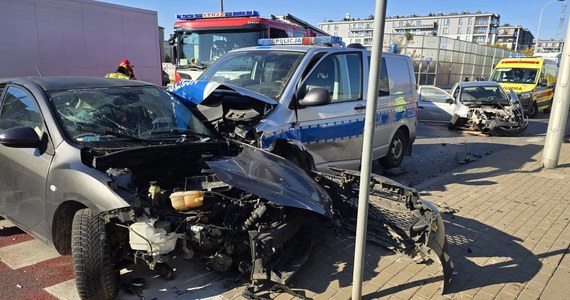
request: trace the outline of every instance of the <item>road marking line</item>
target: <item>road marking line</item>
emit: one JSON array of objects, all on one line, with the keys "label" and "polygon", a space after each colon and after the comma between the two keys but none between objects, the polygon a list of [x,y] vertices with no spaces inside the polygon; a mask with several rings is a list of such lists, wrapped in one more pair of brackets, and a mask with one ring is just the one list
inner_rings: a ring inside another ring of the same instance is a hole
[{"label": "road marking line", "polygon": [[56,250],[40,241],[36,239],[12,245],[0,248],[0,260],[11,268],[13,269],[17,269],[28,266],[50,259],[60,256]]},{"label": "road marking line", "polygon": [[74,279],[73,279],[48,287],[44,288],[45,291],[57,298],[63,300],[81,300],[77,292]]},{"label": "road marking line", "polygon": [[10,221],[3,219],[1,220],[0,221],[0,229],[2,228],[6,228],[13,227],[16,225],[14,225]]}]

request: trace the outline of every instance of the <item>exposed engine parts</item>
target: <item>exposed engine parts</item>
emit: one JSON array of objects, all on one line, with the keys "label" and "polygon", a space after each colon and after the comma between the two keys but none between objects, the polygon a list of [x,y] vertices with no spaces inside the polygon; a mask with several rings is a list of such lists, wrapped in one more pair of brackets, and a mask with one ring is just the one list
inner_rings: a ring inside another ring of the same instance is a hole
[{"label": "exposed engine parts", "polygon": [[476,130],[488,135],[495,136],[512,136],[520,134],[525,131],[528,125],[528,119],[524,117],[522,110],[519,105],[505,105],[498,103],[483,105],[470,105],[464,117],[460,116],[456,114],[451,121],[450,127],[463,128],[470,130]]}]

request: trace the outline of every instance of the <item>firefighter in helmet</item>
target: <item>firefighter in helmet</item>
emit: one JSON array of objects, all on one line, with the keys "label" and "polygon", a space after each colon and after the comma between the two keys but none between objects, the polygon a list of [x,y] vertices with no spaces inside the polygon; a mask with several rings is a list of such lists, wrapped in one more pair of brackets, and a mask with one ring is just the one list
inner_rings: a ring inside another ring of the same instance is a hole
[{"label": "firefighter in helmet", "polygon": [[133,69],[133,65],[126,59],[122,59],[116,71],[112,73],[108,73],[105,77],[108,78],[129,79],[136,80]]}]

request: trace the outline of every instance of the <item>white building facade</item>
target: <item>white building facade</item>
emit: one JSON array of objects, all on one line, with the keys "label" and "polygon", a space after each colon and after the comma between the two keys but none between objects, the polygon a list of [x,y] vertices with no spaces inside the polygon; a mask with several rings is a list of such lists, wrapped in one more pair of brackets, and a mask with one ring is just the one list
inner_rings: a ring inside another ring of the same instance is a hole
[{"label": "white building facade", "polygon": [[[481,44],[494,44],[497,40],[497,29],[500,23],[500,15],[489,13],[451,13],[447,15],[440,13],[423,16],[401,16],[387,17],[385,24],[385,34],[403,34],[410,33],[414,35],[441,36]],[[359,43],[367,47],[371,47],[372,43],[372,35],[374,18],[370,18],[365,20],[355,20],[348,16],[342,21],[332,21],[320,23],[319,27],[328,33],[334,35],[341,36],[346,44],[355,43]]]}]

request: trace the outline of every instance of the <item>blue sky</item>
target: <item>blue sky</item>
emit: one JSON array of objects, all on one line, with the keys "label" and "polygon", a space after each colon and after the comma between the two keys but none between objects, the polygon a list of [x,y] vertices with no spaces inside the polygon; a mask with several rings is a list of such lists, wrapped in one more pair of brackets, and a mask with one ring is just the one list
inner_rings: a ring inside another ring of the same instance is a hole
[{"label": "blue sky", "polygon": [[[454,11],[458,12],[467,11],[471,12],[480,11],[500,14],[502,24],[521,25],[529,29],[536,36],[541,9],[551,0],[388,0],[387,16],[404,15],[426,15],[430,12],[440,12],[447,14]],[[283,1],[261,0],[224,0],[224,11],[249,10],[258,10],[262,16],[290,14],[317,25],[325,20],[341,20],[347,12],[354,18],[365,18],[374,13],[375,5],[375,0],[305,0],[301,1],[295,0]],[[165,35],[171,34],[176,14],[220,11],[220,0],[100,0],[100,1],[158,11],[159,25],[165,27]],[[563,40],[568,21],[563,25],[562,30],[558,31],[562,6],[562,2],[554,2],[547,5],[544,10],[540,31],[540,39],[557,38]]]}]

